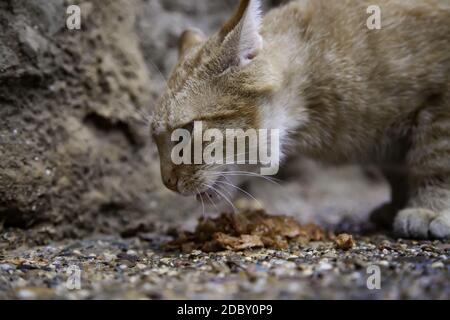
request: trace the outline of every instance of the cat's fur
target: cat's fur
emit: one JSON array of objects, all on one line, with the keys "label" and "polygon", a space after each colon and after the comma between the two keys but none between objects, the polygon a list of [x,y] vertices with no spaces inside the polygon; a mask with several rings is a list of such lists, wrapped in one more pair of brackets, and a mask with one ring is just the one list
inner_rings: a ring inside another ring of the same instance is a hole
[{"label": "cat's fur", "polygon": [[[207,39],[198,32],[188,31],[183,35],[180,47],[180,60],[168,82],[168,90],[162,97],[154,113],[153,134],[160,150],[162,175],[167,186],[183,194],[197,194],[208,190],[203,183],[213,185],[217,176],[205,174],[206,168],[201,166],[172,166],[170,158],[170,135],[173,129],[185,126],[194,120],[203,120],[209,127],[228,128],[280,128],[284,153],[298,153],[336,164],[349,162],[380,164],[392,186],[392,204],[386,207],[399,212],[393,225],[399,236],[426,238],[450,238],[450,5],[448,1],[418,0],[337,0],[312,0],[296,1],[270,12],[262,19],[258,0],[242,0],[238,11],[218,33]],[[382,26],[381,30],[369,30],[366,24],[368,17],[367,8],[373,3],[381,8]]]}]

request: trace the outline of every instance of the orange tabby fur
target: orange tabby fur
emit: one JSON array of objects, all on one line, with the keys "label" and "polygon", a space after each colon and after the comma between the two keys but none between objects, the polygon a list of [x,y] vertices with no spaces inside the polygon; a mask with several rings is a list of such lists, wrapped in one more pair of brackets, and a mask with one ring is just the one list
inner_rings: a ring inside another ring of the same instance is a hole
[{"label": "orange tabby fur", "polygon": [[399,211],[394,223],[395,230],[400,236],[424,238],[450,238],[450,5],[448,1],[419,0],[415,1],[393,0],[379,0],[375,2],[381,9],[381,30],[370,30],[366,25],[368,15],[366,10],[374,1],[358,0],[314,0],[294,1],[287,5],[271,11],[261,20],[258,0],[243,0],[237,12],[219,32],[208,39],[199,34],[189,36],[190,43],[182,41],[183,52],[154,114],[153,134],[160,150],[162,175],[167,186],[183,194],[196,194],[209,191],[204,185],[213,185],[218,177],[207,173],[215,169],[202,166],[172,166],[170,158],[170,132],[195,120],[203,120],[208,128],[275,128],[280,130],[284,153],[299,153],[332,163],[375,163],[381,167],[392,185],[392,203],[385,208]]}]

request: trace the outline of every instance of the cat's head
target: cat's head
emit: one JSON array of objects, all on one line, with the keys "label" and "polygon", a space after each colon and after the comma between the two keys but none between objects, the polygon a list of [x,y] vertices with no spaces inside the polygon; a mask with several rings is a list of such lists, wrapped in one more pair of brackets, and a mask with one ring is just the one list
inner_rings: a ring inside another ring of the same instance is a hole
[{"label": "cat's head", "polygon": [[259,0],[242,0],[236,13],[223,27],[218,33],[207,39],[200,31],[185,31],[181,37],[179,47],[179,61],[168,81],[167,89],[160,99],[155,110],[152,126],[152,134],[158,146],[161,162],[161,172],[164,183],[170,189],[184,195],[195,195],[206,193],[215,188],[224,192],[230,192],[229,180],[233,180],[232,175],[225,177],[218,173],[237,169],[229,165],[184,164],[176,165],[172,158],[172,152],[176,143],[171,138],[174,130],[182,128],[192,132],[194,122],[201,121],[204,130],[214,128],[225,132],[226,129],[255,129],[266,128],[265,124],[267,120],[262,111],[262,106],[274,89],[274,76],[262,55],[264,43],[260,30],[262,19]]}]

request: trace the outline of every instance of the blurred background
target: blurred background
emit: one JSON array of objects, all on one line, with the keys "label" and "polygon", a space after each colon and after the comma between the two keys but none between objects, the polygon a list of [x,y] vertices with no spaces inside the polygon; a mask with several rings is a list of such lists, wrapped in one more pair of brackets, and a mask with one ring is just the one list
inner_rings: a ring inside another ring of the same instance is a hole
[{"label": "blurred background", "polygon": [[[12,228],[27,232],[29,241],[38,242],[48,238],[56,239],[82,237],[96,232],[132,236],[136,233],[174,226],[192,227],[201,215],[201,207],[192,199],[183,198],[165,189],[160,180],[158,155],[149,134],[146,118],[150,117],[153,105],[164,87],[165,80],[177,60],[177,39],[185,28],[196,27],[207,33],[215,32],[237,6],[239,0],[131,0],[79,1],[49,0],[0,0],[0,223],[5,230]],[[318,222],[337,228],[351,228],[365,219],[368,212],[388,199],[389,193],[385,184],[374,170],[353,167],[341,168],[326,168],[305,159],[290,159],[279,176],[285,181],[279,186],[256,179],[247,185],[248,190],[261,201],[269,213],[293,215],[303,222]],[[67,30],[66,25],[66,9],[69,4],[79,4],[82,13],[81,30]],[[265,1],[265,9],[277,6],[284,1]]]}]

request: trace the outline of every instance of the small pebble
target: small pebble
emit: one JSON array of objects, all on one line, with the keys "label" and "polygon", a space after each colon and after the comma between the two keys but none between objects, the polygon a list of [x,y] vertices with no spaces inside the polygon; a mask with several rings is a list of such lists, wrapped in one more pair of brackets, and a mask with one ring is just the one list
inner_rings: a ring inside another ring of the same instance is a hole
[{"label": "small pebble", "polygon": [[138,268],[140,270],[146,269],[147,267],[145,264],[139,263],[137,265],[136,263],[136,268]]},{"label": "small pebble", "polygon": [[16,268],[13,265],[9,264],[0,264],[0,270],[2,271],[6,271],[13,270]]},{"label": "small pebble", "polygon": [[21,289],[23,290],[19,290],[19,293],[18,291],[17,296],[21,299],[34,299],[36,298],[36,294],[32,291],[27,289]]},{"label": "small pebble", "polygon": [[137,256],[138,255],[136,251],[132,250],[128,250],[127,253],[128,255],[133,256]]},{"label": "small pebble", "polygon": [[318,271],[326,271],[331,270],[333,269],[333,265],[327,262],[321,262],[318,267]]},{"label": "small pebble", "polygon": [[443,262],[439,261],[435,262],[431,265],[432,268],[437,269],[444,268],[444,266],[445,266]]}]

